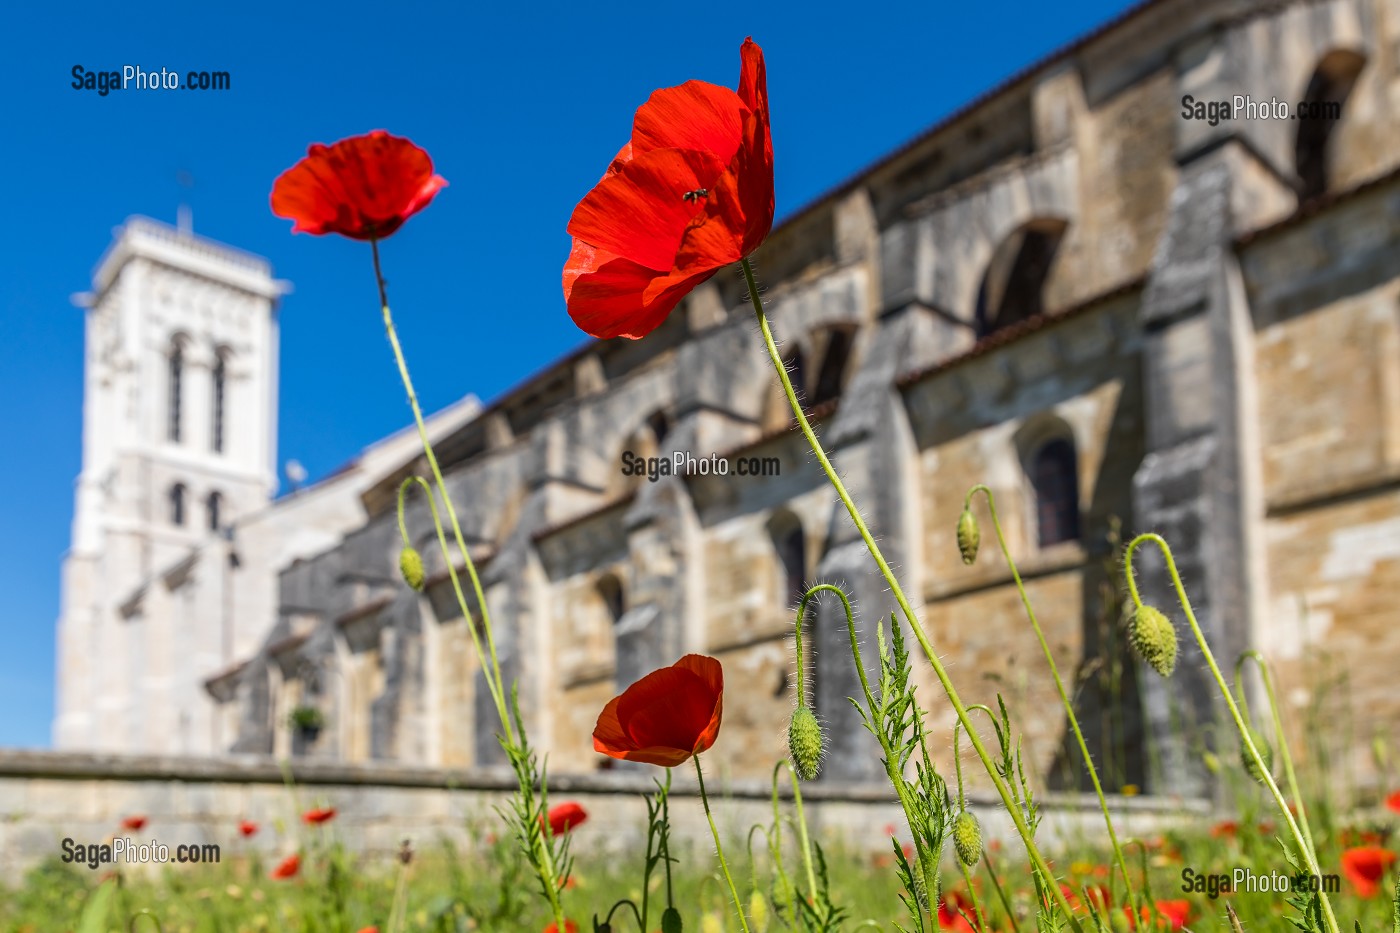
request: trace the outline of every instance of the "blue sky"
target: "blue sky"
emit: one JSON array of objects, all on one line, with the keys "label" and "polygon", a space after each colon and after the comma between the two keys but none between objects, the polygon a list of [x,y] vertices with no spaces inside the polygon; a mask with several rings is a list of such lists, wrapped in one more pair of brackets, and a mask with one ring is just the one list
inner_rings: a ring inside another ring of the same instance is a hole
[{"label": "blue sky", "polygon": [[[292,3],[163,4],[30,4],[2,38],[8,221],[0,226],[0,438],[0,594],[0,747],[49,745],[60,560],[69,543],[73,482],[80,469],[82,317],[68,296],[84,290],[115,225],[134,213],[173,222],[182,196],[192,205],[196,232],[265,256],[296,289],[282,304],[280,460],[299,459],[316,479],[410,417],[378,316],[367,246],[340,239],[296,235],[267,209],[272,179],[304,154],[306,146],[378,128],[408,136],[428,151],[451,186],[385,245],[384,259],[398,326],[425,408],[436,409],[470,391],[488,401],[586,339],[565,314],[560,285],[569,214],[629,135],[632,113],[654,88],[697,78],[734,87],[741,39],[750,34],[766,49],[780,220],[981,92],[1127,8],[1122,0],[1020,5],[788,3],[711,6],[663,3],[372,4],[351,0],[319,13]],[[231,91],[98,93],[72,89],[72,67],[93,70],[140,67],[231,72]],[[180,172],[193,176],[193,189],[179,187]]]}]

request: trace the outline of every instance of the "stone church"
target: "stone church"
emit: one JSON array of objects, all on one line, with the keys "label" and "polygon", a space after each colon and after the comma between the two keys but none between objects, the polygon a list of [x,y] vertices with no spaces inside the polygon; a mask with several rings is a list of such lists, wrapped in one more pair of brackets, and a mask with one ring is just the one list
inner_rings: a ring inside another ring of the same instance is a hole
[{"label": "stone church", "polygon": [[[1060,706],[981,499],[982,557],[964,567],[953,536],[966,491],[979,482],[993,488],[1007,539],[1110,786],[1202,793],[1219,700],[1154,554],[1139,563],[1142,592],[1182,626],[1182,660],[1170,682],[1142,670],[1124,651],[1119,543],[1141,530],[1165,535],[1222,666],[1252,647],[1270,658],[1301,757],[1333,738],[1365,781],[1372,737],[1399,743],[1400,573],[1400,3],[1395,0],[1149,0],[993,89],[784,220],[755,256],[775,332],[814,423],[967,702],[1005,701],[1025,742],[1028,768],[1054,786],[1074,786],[1076,768]],[[409,496],[407,529],[429,566],[421,595],[398,579],[397,488],[426,467],[411,435],[381,441],[341,475],[274,501],[271,443],[276,393],[276,283],[264,262],[147,222],[132,222],[99,268],[89,306],[85,454],[60,632],[59,745],[190,753],[246,752],[471,768],[500,764],[494,719],[423,500]],[[592,342],[485,406],[459,405],[434,419],[437,448],[531,734],[555,774],[606,768],[589,739],[598,710],[627,683],[689,651],[714,655],[726,669],[725,722],[710,760],[727,774],[764,776],[778,756],[794,697],[792,634],[796,593],[813,582],[838,582],[853,596],[870,665],[876,624],[896,607],[794,426],[758,337],[739,275],[722,274],[694,292],[647,340]],[[824,780],[878,778],[878,757],[844,698],[859,692],[839,605],[823,605],[812,619],[814,704],[830,735]],[[679,454],[771,465],[757,474],[629,476],[626,461]],[[948,762],[952,718],[926,665],[915,664],[937,755]]]}]

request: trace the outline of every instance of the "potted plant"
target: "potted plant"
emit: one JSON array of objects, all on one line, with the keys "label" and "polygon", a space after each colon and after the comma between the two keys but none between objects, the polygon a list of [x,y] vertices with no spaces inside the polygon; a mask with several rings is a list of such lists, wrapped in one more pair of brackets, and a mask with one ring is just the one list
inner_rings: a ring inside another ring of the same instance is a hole
[{"label": "potted plant", "polygon": [[303,705],[293,709],[288,718],[289,725],[307,742],[315,742],[324,724],[324,717],[320,710],[315,707]]}]

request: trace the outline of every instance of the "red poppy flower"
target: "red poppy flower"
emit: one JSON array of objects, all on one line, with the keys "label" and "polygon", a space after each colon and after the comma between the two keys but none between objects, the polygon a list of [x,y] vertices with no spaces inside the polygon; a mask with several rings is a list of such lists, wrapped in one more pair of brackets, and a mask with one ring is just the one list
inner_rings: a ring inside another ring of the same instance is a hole
[{"label": "red poppy flower", "polygon": [[304,822],[308,824],[322,824],[328,822],[336,816],[337,812],[336,808],[316,808],[306,812],[303,816]]},{"label": "red poppy flower", "polygon": [[[574,921],[566,919],[565,924],[565,933],[578,933],[578,926]],[[551,922],[542,933],[559,933],[558,927],[556,923]]]},{"label": "red poppy flower", "polygon": [[313,144],[306,157],[278,177],[270,194],[273,214],[295,221],[293,231],[320,235],[334,232],[356,240],[382,239],[394,233],[406,219],[425,207],[448,182],[434,173],[432,161],[428,154],[409,140],[377,130],[367,134],[346,138],[332,145]]},{"label": "red poppy flower", "polygon": [[547,815],[548,828],[551,835],[561,835],[580,825],[587,820],[588,814],[581,805],[575,802],[567,802],[556,806],[550,809]]},{"label": "red poppy flower", "polygon": [[281,861],[270,873],[270,877],[274,879],[285,879],[293,877],[298,874],[300,866],[300,861],[299,854],[293,853]]},{"label": "red poppy flower", "polygon": [[[1184,898],[1174,900],[1159,900],[1154,903],[1157,915],[1157,929],[1176,931],[1183,929],[1190,916],[1192,904]],[[1125,906],[1123,910],[1129,929],[1138,930],[1138,923],[1132,912],[1131,907]],[[1148,922],[1152,915],[1152,910],[1145,906],[1141,910],[1141,919]]]},{"label": "red poppy flower", "polygon": [[379,928],[376,926],[370,926],[361,929],[357,933],[379,933]]},{"label": "red poppy flower", "polygon": [[971,901],[956,891],[945,892],[944,898],[938,904],[937,916],[939,929],[945,929],[957,931],[961,933],[976,933],[975,927],[969,922],[966,915],[971,914]]},{"label": "red poppy flower", "polygon": [[741,47],[741,72],[737,92],[698,80],[656,91],[636,112],[631,139],[618,154],[599,183],[576,207],[566,231],[575,239],[562,275],[568,313],[579,327],[596,338],[641,338],[659,326],[685,295],[720,269],[750,255],[771,231],[774,212],[773,162],[763,52],[750,38]]},{"label": "red poppy flower", "polygon": [[1378,846],[1361,846],[1344,850],[1341,861],[1343,872],[1355,887],[1360,897],[1367,898],[1375,896],[1380,891],[1380,883],[1389,868],[1396,861],[1396,853]]},{"label": "red poppy flower", "polygon": [[644,762],[670,768],[711,747],[719,731],[722,715],[723,671],[718,660],[692,653],[673,665],[650,673],[609,702],[598,718],[593,737],[595,750],[614,758]]},{"label": "red poppy flower", "polygon": [[1238,834],[1239,824],[1235,821],[1222,821],[1213,826],[1209,834],[1214,838],[1233,838]]},{"label": "red poppy flower", "polygon": [[259,828],[258,824],[252,821],[244,820],[239,823],[238,828],[241,835],[246,838],[256,834]]},{"label": "red poppy flower", "polygon": [[147,824],[148,820],[146,816],[142,815],[133,815],[123,819],[120,824],[123,829],[130,831],[140,831]]},{"label": "red poppy flower", "polygon": [[1385,806],[1389,809],[1394,812],[1400,813],[1400,789],[1388,795],[1385,799]]}]

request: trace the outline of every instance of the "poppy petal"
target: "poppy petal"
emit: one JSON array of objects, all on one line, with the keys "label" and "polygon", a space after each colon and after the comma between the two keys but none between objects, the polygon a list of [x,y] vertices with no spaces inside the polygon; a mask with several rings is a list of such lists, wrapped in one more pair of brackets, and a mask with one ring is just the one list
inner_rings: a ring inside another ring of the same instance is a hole
[{"label": "poppy petal", "polygon": [[656,90],[637,111],[634,120],[632,142],[634,155],[653,150],[671,148],[709,152],[727,164],[742,143],[742,120],[748,109],[735,91],[702,81],[690,80],[681,85]]},{"label": "poppy petal", "polygon": [[709,726],[714,713],[714,696],[709,687],[697,674],[685,668],[672,666],[650,673],[626,691],[618,708],[618,717],[622,727],[638,748],[659,747],[677,749],[687,754],[693,752],[698,741]]},{"label": "poppy petal", "polygon": [[724,165],[709,153],[674,149],[662,149],[638,154],[605,176],[576,207],[566,232],[598,249],[609,252],[659,272],[671,271],[683,234],[693,217],[705,210],[707,198],[685,199],[686,192],[710,188],[724,172]]},{"label": "poppy petal", "polygon": [[604,339],[619,337],[639,339],[658,327],[687,293],[714,273],[714,269],[690,274],[666,275],[576,241],[563,277],[567,309],[577,326],[595,338]]},{"label": "poppy petal", "polygon": [[737,95],[748,109],[762,115],[766,121],[768,110],[768,97],[766,81],[766,67],[761,47],[748,36],[741,47],[741,71]]}]

